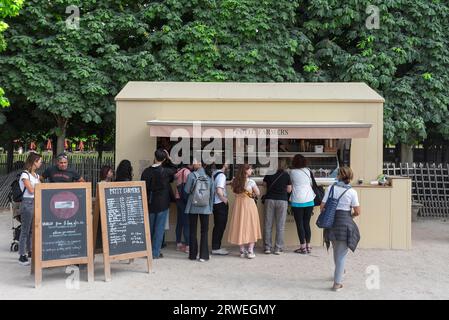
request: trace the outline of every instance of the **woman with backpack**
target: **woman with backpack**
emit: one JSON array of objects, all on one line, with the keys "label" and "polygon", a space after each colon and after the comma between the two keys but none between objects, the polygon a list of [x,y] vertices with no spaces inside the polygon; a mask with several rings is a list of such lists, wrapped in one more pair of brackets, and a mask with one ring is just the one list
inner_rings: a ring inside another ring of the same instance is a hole
[{"label": "woman with backpack", "polygon": [[311,234],[310,221],[313,213],[315,193],[312,188],[312,175],[311,170],[307,166],[306,158],[300,154],[296,154],[293,159],[292,164],[292,169],[290,174],[292,185],[292,193],[290,199],[292,209],[296,223],[297,231],[300,242],[300,247],[293,252],[303,254],[311,253],[311,247],[310,243],[311,239]]},{"label": "woman with backpack", "polygon": [[[188,199],[188,195],[185,193],[184,188],[187,181],[188,177],[192,170],[192,165],[181,164],[180,168],[175,175],[176,186],[175,195],[177,210],[176,240],[176,250],[186,252],[184,253],[189,253],[189,216],[185,212],[186,207]],[[184,242],[182,242],[182,234],[184,237]]]},{"label": "woman with backpack", "polygon": [[[34,192],[36,184],[40,183],[39,175],[35,172],[42,166],[42,155],[32,152],[28,156],[25,165],[25,169],[20,176],[19,181],[19,185],[22,192],[22,200],[20,205],[21,227],[21,231],[19,243],[19,264],[25,266],[30,264],[29,258],[31,258],[32,244],[31,245],[32,233],[32,227],[34,215]],[[28,249],[28,258],[26,253]]]},{"label": "woman with backpack", "polygon": [[214,193],[214,185],[213,185],[210,172],[206,172],[206,167],[200,162],[194,159],[193,164],[193,171],[188,176],[184,190],[188,197],[185,211],[189,216],[189,260],[196,260],[198,253],[197,226],[198,218],[200,219],[201,237],[200,241],[199,260],[201,262],[209,261],[208,236],[208,231],[209,215],[211,215],[213,211]]},{"label": "woman with backpack", "polygon": [[354,252],[360,239],[359,229],[353,220],[353,217],[359,216],[361,212],[357,194],[355,190],[350,187],[350,182],[353,178],[353,171],[348,167],[341,167],[338,171],[338,182],[327,189],[321,205],[321,212],[325,207],[327,201],[328,203],[329,193],[338,203],[336,207],[335,216],[332,228],[324,229],[324,240],[328,250],[332,242],[335,267],[334,278],[334,283],[332,289],[339,292],[343,287],[342,280],[345,268],[345,260],[349,249]]},{"label": "woman with backpack", "polygon": [[236,176],[232,182],[232,188],[235,195],[235,200],[233,206],[228,239],[229,242],[240,246],[240,257],[243,258],[254,259],[256,256],[254,252],[255,243],[262,238],[259,215],[255,199],[260,196],[260,191],[255,182],[255,181],[249,178],[252,174],[252,167],[248,164],[242,164],[239,168]]}]

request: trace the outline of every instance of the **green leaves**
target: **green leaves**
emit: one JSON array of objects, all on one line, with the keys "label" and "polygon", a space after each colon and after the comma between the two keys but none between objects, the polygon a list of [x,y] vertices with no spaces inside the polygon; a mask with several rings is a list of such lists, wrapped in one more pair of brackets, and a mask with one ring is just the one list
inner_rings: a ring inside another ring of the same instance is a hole
[{"label": "green leaves", "polygon": [[24,0],[1,0],[0,3],[0,18],[12,17],[18,15],[18,14],[21,9],[23,5]]},{"label": "green leaves", "polygon": [[[0,0],[0,19],[8,17],[12,17],[18,15],[19,12],[23,4],[23,0]],[[8,24],[1,20],[0,21],[0,52],[4,51],[7,46],[3,33],[8,27]],[[1,86],[0,88],[0,108],[4,108],[10,106],[9,100],[4,96],[5,93]],[[6,119],[4,115],[0,113],[0,125],[4,123]],[[4,70],[1,71],[4,72]]]},{"label": "green leaves", "polygon": [[5,96],[4,98],[4,93],[5,93],[3,89],[0,86],[0,108],[4,108],[9,106],[10,105],[9,101]]},{"label": "green leaves", "polygon": [[[110,118],[114,108],[113,96],[130,80],[199,81],[284,82],[296,81],[365,82],[385,97],[384,136],[388,143],[408,143],[426,138],[430,129],[446,137],[449,130],[448,98],[449,76],[449,29],[447,23],[449,16],[449,5],[443,1],[431,1],[393,0],[389,1],[349,0],[344,2],[333,0],[222,0],[166,0],[162,1],[130,0],[101,1],[97,0],[28,1],[21,15],[6,22],[11,26],[5,32],[10,47],[0,58],[0,82],[13,96],[24,97],[41,111],[81,121],[97,123]],[[72,4],[80,6],[80,30],[70,30],[66,26],[65,8]],[[368,16],[366,10],[372,4],[379,8],[380,29],[370,29],[365,26]]]}]

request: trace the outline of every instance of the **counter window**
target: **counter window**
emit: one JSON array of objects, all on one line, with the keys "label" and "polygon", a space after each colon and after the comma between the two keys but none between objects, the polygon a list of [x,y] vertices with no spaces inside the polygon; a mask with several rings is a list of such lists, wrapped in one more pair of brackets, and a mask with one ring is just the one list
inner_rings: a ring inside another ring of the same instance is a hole
[{"label": "counter window", "polygon": [[[318,180],[331,180],[335,179],[340,165],[350,165],[350,159],[349,159],[351,139],[278,139],[278,161],[283,162],[286,167],[290,167],[293,158],[295,154],[299,153],[306,157],[308,165]],[[238,166],[238,160],[242,160],[253,165],[255,177],[263,177],[269,169],[270,163],[261,163],[257,152],[262,152],[265,156],[269,155],[269,141],[267,139],[266,150],[259,150],[254,146],[254,142],[247,139],[222,139],[221,144],[221,149],[213,149],[212,157],[215,155],[224,162],[226,153],[225,148],[232,144],[232,152],[229,151],[227,155],[231,157],[230,169],[227,176],[231,180],[236,173]],[[161,147],[171,151],[172,147],[180,141],[170,141],[170,138],[162,137],[157,137],[157,148]],[[190,139],[190,144],[191,162],[194,152],[194,146],[193,139]],[[212,141],[201,141],[201,150],[204,150]],[[249,152],[256,152],[255,156],[251,157]],[[182,156],[182,154],[177,155]]]}]

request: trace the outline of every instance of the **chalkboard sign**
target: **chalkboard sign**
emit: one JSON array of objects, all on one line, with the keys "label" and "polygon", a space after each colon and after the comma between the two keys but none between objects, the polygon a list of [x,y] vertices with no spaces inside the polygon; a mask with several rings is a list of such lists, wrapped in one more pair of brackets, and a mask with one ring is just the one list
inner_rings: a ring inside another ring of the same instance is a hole
[{"label": "chalkboard sign", "polygon": [[[110,281],[110,260],[123,260],[132,259],[140,257],[147,257],[148,265],[148,272],[150,272],[152,263],[151,242],[149,226],[149,220],[146,193],[146,187],[144,182],[113,182],[109,183],[103,182],[99,183],[97,187],[97,198],[100,210],[103,251],[105,267],[105,277],[106,281]],[[98,221],[97,217],[94,217],[94,221]]]},{"label": "chalkboard sign", "polygon": [[116,255],[146,250],[145,228],[144,219],[145,214],[144,212],[142,198],[142,188],[137,186],[135,187],[115,187],[105,188],[106,212],[108,232],[109,251],[110,255]]},{"label": "chalkboard sign", "polygon": [[88,277],[89,281],[93,281],[93,261],[92,234],[91,191],[91,185],[88,183],[46,183],[37,185],[35,191],[35,216],[34,235],[33,266],[36,276],[36,287],[40,286],[43,268],[76,264],[88,264]]}]

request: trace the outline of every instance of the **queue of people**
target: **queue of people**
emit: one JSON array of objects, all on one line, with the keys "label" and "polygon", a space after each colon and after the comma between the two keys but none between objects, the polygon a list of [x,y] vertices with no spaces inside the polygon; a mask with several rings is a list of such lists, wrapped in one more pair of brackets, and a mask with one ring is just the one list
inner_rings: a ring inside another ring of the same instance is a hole
[{"label": "queue of people", "polygon": [[[209,260],[209,216],[213,214],[213,225],[211,255],[226,255],[230,252],[221,245],[228,221],[228,211],[232,212],[229,223],[228,242],[239,246],[240,258],[256,259],[255,246],[258,240],[263,239],[263,253],[279,255],[284,252],[284,237],[287,212],[290,204],[294,217],[300,246],[294,252],[300,254],[308,254],[312,253],[310,220],[313,213],[315,194],[312,187],[313,172],[307,167],[306,159],[300,154],[294,156],[290,170],[281,161],[275,174],[264,176],[263,183],[267,191],[262,197],[265,210],[263,229],[263,237],[256,200],[262,196],[255,181],[251,179],[252,167],[248,164],[240,165],[237,174],[230,184],[235,200],[230,208],[226,186],[228,165],[216,163],[214,172],[201,161],[193,159],[192,164],[174,165],[166,149],[158,148],[154,154],[154,163],[143,171],[140,180],[145,181],[149,208],[153,260],[163,258],[161,251],[171,202],[175,202],[177,210],[176,239],[176,249],[188,254],[190,260],[205,262]],[[355,251],[360,239],[359,231],[352,218],[360,215],[360,207],[356,190],[351,188],[350,182],[353,178],[352,170],[347,167],[340,167],[338,173],[337,182],[328,188],[320,206],[321,212],[325,207],[331,190],[334,198],[340,198],[332,228],[324,229],[324,239],[327,249],[332,245],[335,267],[333,290],[338,291],[343,288],[342,279],[348,250]],[[25,169],[20,177],[20,187],[23,192],[23,200],[20,205],[22,224],[19,248],[19,264],[29,266],[31,255],[31,228],[34,215],[34,187],[41,182],[84,182],[83,177],[68,166],[68,159],[65,154],[57,155],[56,166],[48,167],[40,177],[36,172],[42,166],[42,156],[36,153],[30,153],[25,164]],[[129,160],[122,160],[115,174],[112,167],[104,166],[100,173],[100,182],[133,181],[133,169]],[[200,223],[200,235],[199,244],[197,237],[198,219]],[[272,231],[274,224],[276,232],[274,244]],[[173,193],[172,184],[175,180],[176,189]]]}]

